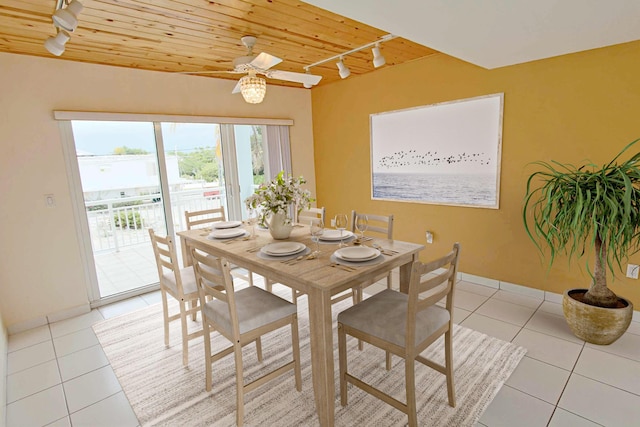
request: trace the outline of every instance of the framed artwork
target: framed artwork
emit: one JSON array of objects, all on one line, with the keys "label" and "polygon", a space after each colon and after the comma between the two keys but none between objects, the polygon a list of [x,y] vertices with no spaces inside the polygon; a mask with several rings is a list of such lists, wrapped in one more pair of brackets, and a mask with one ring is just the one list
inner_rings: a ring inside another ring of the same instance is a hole
[{"label": "framed artwork", "polygon": [[372,199],[499,209],[499,191],[502,125],[504,93],[490,95],[370,115],[371,145]]}]

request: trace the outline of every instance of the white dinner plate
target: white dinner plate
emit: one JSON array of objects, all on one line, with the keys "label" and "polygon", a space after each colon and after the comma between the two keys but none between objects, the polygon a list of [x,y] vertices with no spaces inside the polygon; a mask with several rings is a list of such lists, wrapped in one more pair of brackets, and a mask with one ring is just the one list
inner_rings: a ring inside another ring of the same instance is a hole
[{"label": "white dinner plate", "polygon": [[241,228],[233,228],[229,229],[219,229],[213,230],[210,234],[211,237],[218,239],[225,239],[237,237],[241,236],[245,234],[245,230]]},{"label": "white dinner plate", "polygon": [[370,247],[362,246],[356,246],[354,247],[348,247],[339,249],[334,252],[336,257],[346,261],[356,262],[363,261],[367,261],[375,258],[379,256],[380,252],[376,249]]},{"label": "white dinner plate", "polygon": [[[341,240],[340,230],[329,229],[325,229],[323,233],[319,238],[320,240],[331,241],[337,241]],[[344,230],[342,234],[342,240],[345,240],[353,235],[352,231]]]},{"label": "white dinner plate", "polygon": [[268,244],[261,248],[261,252],[267,255],[274,256],[286,256],[295,254],[304,250],[307,247],[303,244],[298,242],[279,242]]},{"label": "white dinner plate", "polygon": [[221,221],[213,223],[211,227],[215,229],[225,229],[238,227],[242,224],[241,221]]}]

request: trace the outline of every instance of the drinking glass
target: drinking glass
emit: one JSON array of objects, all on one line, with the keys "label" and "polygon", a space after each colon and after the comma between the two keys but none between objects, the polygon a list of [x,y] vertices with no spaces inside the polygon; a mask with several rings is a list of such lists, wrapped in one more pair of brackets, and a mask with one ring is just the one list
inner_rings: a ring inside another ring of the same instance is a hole
[{"label": "drinking glass", "polygon": [[343,233],[346,228],[347,228],[348,222],[348,218],[346,214],[337,214],[335,217],[335,225],[336,229],[340,230],[340,242],[339,247],[343,247],[346,246],[343,241]]},{"label": "drinking glass", "polygon": [[368,227],[368,219],[367,215],[357,215],[355,225],[356,229],[360,232],[360,239],[363,240],[364,238],[364,234]]},{"label": "drinking glass", "polygon": [[255,227],[258,221],[258,214],[257,210],[253,209],[249,209],[248,211],[247,218],[247,222],[251,227],[251,234],[250,238],[252,239],[255,238]]},{"label": "drinking glass", "polygon": [[320,236],[324,233],[324,224],[322,220],[319,220],[315,221],[311,221],[310,226],[310,231],[311,235],[315,238],[316,248],[315,252],[312,254],[316,256],[320,254],[319,245],[319,240]]}]

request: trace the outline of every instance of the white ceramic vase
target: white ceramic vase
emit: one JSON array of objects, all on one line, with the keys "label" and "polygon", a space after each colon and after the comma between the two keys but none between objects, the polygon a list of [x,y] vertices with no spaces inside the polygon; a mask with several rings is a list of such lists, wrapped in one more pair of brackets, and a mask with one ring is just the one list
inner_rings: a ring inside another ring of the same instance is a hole
[{"label": "white ceramic vase", "polygon": [[269,231],[273,238],[280,240],[289,238],[290,235],[293,228],[292,224],[285,224],[286,214],[281,213],[270,214]]}]

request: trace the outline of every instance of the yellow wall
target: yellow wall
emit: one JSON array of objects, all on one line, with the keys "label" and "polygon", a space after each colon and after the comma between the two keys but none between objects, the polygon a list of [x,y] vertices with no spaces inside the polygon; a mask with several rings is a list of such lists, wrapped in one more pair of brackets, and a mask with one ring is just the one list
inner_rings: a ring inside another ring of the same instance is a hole
[{"label": "yellow wall", "polygon": [[[526,178],[535,169],[527,164],[538,159],[578,163],[588,158],[599,164],[607,162],[625,145],[640,136],[640,41],[493,70],[486,70],[444,55],[387,68],[314,89],[312,95],[315,153],[318,205],[326,205],[328,216],[356,209],[365,212],[395,215],[394,237],[423,244],[426,229],[434,231],[436,240],[421,254],[424,259],[443,253],[457,240],[462,246],[460,271],[467,273],[558,293],[567,288],[588,286],[589,280],[583,262],[573,262],[569,268],[567,259],[559,259],[549,273],[522,226],[521,211]],[[371,200],[369,114],[491,94],[504,92],[504,110],[500,199],[499,210]],[[609,281],[611,288],[640,306],[640,282],[625,278],[623,273],[615,282]],[[630,262],[640,264],[640,256],[635,255]]]},{"label": "yellow wall", "polygon": [[[258,105],[246,104],[240,95],[230,95],[236,81],[86,64],[51,58],[41,58],[0,53],[0,259],[0,307],[6,326],[11,330],[12,325],[88,305],[88,300],[71,204],[71,199],[58,124],[53,118],[53,110],[59,110],[278,118],[294,119],[290,132],[294,175],[304,175],[313,193],[315,184],[309,90],[268,85],[265,101]],[[53,209],[45,207],[44,194],[54,194],[57,206]]]}]

